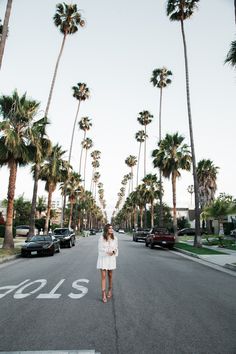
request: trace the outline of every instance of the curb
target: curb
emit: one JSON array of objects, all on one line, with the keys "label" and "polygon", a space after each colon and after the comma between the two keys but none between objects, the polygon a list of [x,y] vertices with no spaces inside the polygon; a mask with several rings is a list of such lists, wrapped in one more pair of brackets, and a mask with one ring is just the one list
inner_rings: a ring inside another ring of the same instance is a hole
[{"label": "curb", "polygon": [[174,248],[175,251],[185,254],[194,258],[196,258],[200,259],[200,257],[196,254],[192,253],[192,252],[176,248]]},{"label": "curb", "polygon": [[224,267],[231,270],[236,271],[236,265],[226,263],[223,267]]},{"label": "curb", "polygon": [[13,260],[21,256],[19,255],[11,255],[13,256],[0,257],[0,264]]}]

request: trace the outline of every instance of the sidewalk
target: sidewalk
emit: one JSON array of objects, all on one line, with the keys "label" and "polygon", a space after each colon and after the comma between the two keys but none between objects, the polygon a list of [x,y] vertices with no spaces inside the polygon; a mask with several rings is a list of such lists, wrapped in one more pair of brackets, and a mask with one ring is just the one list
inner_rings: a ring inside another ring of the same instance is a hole
[{"label": "sidewalk", "polygon": [[[199,255],[188,251],[175,248],[176,251],[185,254],[194,258],[196,258],[201,259],[207,262],[217,265],[221,267],[227,268],[231,270],[236,271],[236,251],[225,248],[221,248],[217,246],[205,246],[205,245],[202,247],[207,248],[221,252],[227,253],[228,254],[206,255]],[[193,244],[193,242],[188,242],[189,244]]]}]

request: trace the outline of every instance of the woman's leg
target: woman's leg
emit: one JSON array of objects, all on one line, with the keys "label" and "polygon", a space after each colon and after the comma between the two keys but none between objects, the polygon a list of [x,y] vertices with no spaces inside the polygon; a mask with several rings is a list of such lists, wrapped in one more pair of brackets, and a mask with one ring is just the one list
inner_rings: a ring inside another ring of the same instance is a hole
[{"label": "woman's leg", "polygon": [[106,270],[101,270],[101,280],[102,296],[102,301],[105,302],[107,301],[106,296]]},{"label": "woman's leg", "polygon": [[110,298],[112,297],[112,274],[113,276],[112,270],[108,270],[108,276],[109,286],[108,293],[107,297]]}]

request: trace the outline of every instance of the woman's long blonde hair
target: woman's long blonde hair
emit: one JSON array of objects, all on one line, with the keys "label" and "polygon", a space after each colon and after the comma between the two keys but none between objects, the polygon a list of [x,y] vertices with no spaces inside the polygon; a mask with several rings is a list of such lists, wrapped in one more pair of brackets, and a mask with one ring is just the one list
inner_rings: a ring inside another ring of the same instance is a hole
[{"label": "woman's long blonde hair", "polygon": [[[103,237],[105,240],[108,240],[108,233],[109,235],[108,231],[110,226],[112,226],[112,225],[108,223],[109,224],[107,224],[104,226]],[[110,236],[113,240],[114,238],[114,234],[113,231],[111,235],[110,233]]]}]

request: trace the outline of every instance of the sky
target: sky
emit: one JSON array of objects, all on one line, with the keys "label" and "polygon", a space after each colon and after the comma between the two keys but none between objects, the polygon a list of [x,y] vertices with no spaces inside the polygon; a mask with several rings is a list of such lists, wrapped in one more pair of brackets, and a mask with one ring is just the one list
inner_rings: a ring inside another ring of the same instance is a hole
[{"label": "sky", "polygon": [[[86,26],[67,38],[58,73],[49,113],[50,125],[47,132],[54,144],[59,143],[68,154],[73,124],[78,103],[72,95],[72,86],[85,81],[91,92],[90,99],[81,103],[79,118],[87,116],[91,119],[92,127],[87,136],[93,140],[93,149],[101,151],[100,181],[104,186],[108,218],[115,208],[123,176],[130,172],[124,160],[130,155],[138,156],[138,144],[135,138],[135,133],[143,128],[137,120],[140,111],[147,110],[153,115],[153,121],[147,128],[147,173],[158,173],[153,167],[151,153],[157,147],[158,133],[159,89],[153,87],[150,81],[153,69],[166,67],[173,72],[171,85],[163,91],[162,120],[162,136],[177,132],[185,137],[184,142],[190,146],[185,86],[185,76],[183,48],[180,26],[179,22],[171,22],[166,15],[166,1],[158,0],[85,0],[75,1],[86,22]],[[198,7],[191,19],[185,21],[185,29],[188,51],[192,115],[196,160],[209,159],[220,169],[217,178],[217,195],[223,192],[236,197],[235,182],[236,169],[234,160],[236,123],[235,114],[235,101],[236,75],[234,70],[224,63],[231,41],[235,40],[235,29],[233,0],[201,0]],[[14,0],[9,25],[9,30],[0,77],[0,94],[10,95],[16,88],[20,94],[27,92],[27,96],[40,102],[39,117],[43,115],[46,105],[51,81],[62,40],[62,35],[52,22],[58,1],[50,0],[33,1],[29,0]],[[191,197],[186,188],[193,183],[192,172],[181,172],[181,177],[177,182],[177,207],[191,207]],[[22,195],[29,201],[32,197],[33,181],[29,168],[19,168],[15,197]],[[83,132],[76,129],[71,162],[74,169],[78,171],[80,150]],[[6,198],[9,174],[7,166],[0,169],[0,200]],[[171,180],[164,180],[164,202],[172,206]],[[87,161],[86,186],[90,189],[91,173],[91,157]],[[0,18],[3,20],[7,1],[0,2]],[[38,196],[47,195],[44,189],[45,183],[40,181]],[[143,179],[143,155],[141,159],[139,176]],[[62,199],[57,190],[54,194],[54,199]]]}]

